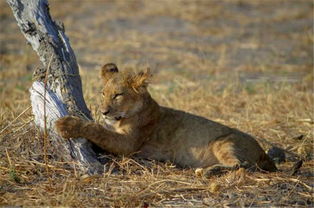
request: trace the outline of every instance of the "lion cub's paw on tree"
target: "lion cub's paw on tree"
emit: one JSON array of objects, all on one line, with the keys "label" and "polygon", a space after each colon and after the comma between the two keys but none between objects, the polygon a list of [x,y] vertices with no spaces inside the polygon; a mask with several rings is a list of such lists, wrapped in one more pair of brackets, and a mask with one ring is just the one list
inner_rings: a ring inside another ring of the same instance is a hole
[{"label": "lion cub's paw on tree", "polygon": [[275,164],[265,153],[261,147],[253,137],[240,131],[223,125],[205,118],[170,108],[159,106],[157,102],[151,97],[147,89],[151,76],[148,70],[143,72],[137,73],[126,71],[120,72],[115,64],[110,63],[103,66],[101,72],[101,77],[103,84],[101,110],[103,117],[103,123],[99,124],[89,121],[82,120],[72,116],[67,116],[56,121],[55,126],[60,135],[65,138],[71,138],[84,137],[105,150],[112,153],[122,155],[128,155],[136,153],[135,156],[162,161],[170,161],[181,167],[202,168],[212,174],[217,172],[233,170],[241,167],[253,169],[252,167],[268,171],[273,171],[277,170]]},{"label": "lion cub's paw on tree", "polygon": [[61,136],[66,139],[80,137],[80,132],[82,125],[84,121],[81,119],[77,117],[71,116],[66,116],[64,117],[59,119],[55,122],[55,126],[60,136]]}]

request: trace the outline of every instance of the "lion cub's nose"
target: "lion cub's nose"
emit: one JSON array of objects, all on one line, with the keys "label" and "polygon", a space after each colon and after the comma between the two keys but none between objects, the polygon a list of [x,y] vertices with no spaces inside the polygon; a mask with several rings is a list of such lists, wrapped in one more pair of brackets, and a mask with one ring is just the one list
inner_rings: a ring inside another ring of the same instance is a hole
[{"label": "lion cub's nose", "polygon": [[107,109],[102,112],[103,115],[107,115],[110,111]]}]

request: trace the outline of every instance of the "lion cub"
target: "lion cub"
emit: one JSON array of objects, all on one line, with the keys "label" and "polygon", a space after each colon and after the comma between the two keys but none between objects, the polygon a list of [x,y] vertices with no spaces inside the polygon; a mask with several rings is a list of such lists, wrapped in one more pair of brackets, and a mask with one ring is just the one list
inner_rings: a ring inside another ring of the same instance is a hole
[{"label": "lion cub", "polygon": [[141,72],[136,74],[131,72],[119,72],[115,64],[110,63],[102,67],[101,74],[103,85],[102,102],[101,111],[103,115],[104,123],[100,124],[71,116],[64,117],[56,121],[55,125],[58,132],[63,138],[75,138],[82,137],[89,140],[105,150],[112,153],[122,155],[127,155],[134,154],[139,157],[164,161],[170,161],[181,167],[204,168],[215,171],[219,169],[227,170],[245,166],[246,167],[256,167],[263,170],[270,171],[276,171],[274,163],[266,154],[254,138],[247,134],[202,117],[165,107],[159,106],[156,101],[152,98],[147,90],[147,86],[151,75],[147,72]]}]

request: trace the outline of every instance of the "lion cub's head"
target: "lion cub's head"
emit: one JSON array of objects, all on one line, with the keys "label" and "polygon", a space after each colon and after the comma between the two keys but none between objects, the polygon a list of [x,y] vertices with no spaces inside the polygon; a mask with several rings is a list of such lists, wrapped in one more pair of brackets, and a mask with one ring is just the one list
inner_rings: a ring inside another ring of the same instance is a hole
[{"label": "lion cub's head", "polygon": [[147,86],[151,75],[148,70],[144,72],[135,73],[126,71],[120,72],[115,64],[110,63],[103,66],[101,70],[101,76],[104,82],[104,87],[102,92],[102,96],[101,111],[103,115],[104,119],[106,123],[111,125],[117,121],[124,119],[129,118],[140,112],[143,107],[145,100],[149,95],[147,91]]}]

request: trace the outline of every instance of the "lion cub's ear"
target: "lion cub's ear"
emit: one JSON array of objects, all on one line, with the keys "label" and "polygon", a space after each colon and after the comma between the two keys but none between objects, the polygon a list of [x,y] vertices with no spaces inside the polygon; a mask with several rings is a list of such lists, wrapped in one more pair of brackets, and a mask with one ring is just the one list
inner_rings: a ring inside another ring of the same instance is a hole
[{"label": "lion cub's ear", "polygon": [[104,81],[108,81],[112,76],[113,74],[118,72],[118,70],[117,66],[113,63],[108,63],[106,64],[102,67],[100,75],[102,76],[100,77],[104,79]]},{"label": "lion cub's ear", "polygon": [[137,74],[136,75],[132,77],[131,83],[131,87],[138,93],[146,89],[152,77],[152,75],[149,68],[147,68],[146,71],[142,71]]}]

